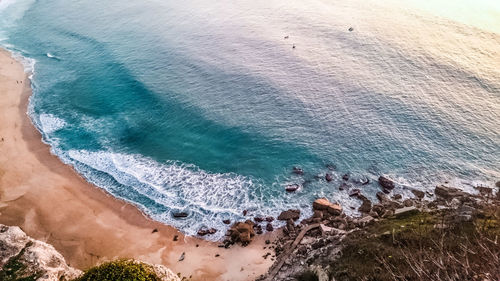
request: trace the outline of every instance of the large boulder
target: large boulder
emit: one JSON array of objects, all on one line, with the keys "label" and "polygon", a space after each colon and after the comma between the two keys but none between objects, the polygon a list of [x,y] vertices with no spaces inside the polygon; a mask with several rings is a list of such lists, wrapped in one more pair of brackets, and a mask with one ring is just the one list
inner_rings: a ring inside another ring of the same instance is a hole
[{"label": "large boulder", "polygon": [[278,220],[286,221],[291,219],[292,220],[298,220],[300,216],[300,210],[292,209],[288,209],[290,210],[284,211],[278,216]]},{"label": "large boulder", "polygon": [[454,198],[468,197],[468,194],[464,192],[457,188],[448,187],[443,185],[439,186],[436,186],[435,190],[435,194],[440,197],[448,201]]},{"label": "large boulder", "polygon": [[317,198],[313,203],[313,210],[327,210],[329,205],[332,203],[327,199],[325,198]]},{"label": "large boulder", "polygon": [[241,245],[248,245],[252,240],[255,235],[254,227],[254,223],[252,221],[248,220],[244,222],[238,222],[232,225],[230,229],[229,230],[229,235],[232,241],[232,242],[236,243],[239,242],[243,244]]},{"label": "large boulder", "polygon": [[9,277],[15,280],[42,280],[58,281],[71,280],[81,275],[81,271],[68,266],[63,256],[50,245],[41,241],[33,239],[27,236],[20,228],[15,226],[11,227],[0,224],[0,277],[2,277],[2,272],[7,273]]},{"label": "large boulder", "polygon": [[342,212],[342,206],[338,204],[332,203],[327,199],[325,198],[318,198],[320,199],[316,199],[313,203],[313,210],[318,211],[326,211],[332,215],[337,216],[341,214]]},{"label": "large boulder", "polygon": [[384,188],[382,189],[391,190],[395,188],[395,182],[390,179],[386,177],[382,176],[380,176],[378,180],[379,184]]}]

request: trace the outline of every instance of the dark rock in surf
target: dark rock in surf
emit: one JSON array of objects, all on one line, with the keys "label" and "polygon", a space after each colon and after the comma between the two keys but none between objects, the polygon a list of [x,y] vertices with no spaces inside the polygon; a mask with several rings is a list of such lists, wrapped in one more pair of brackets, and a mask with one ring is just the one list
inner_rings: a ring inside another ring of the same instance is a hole
[{"label": "dark rock in surf", "polygon": [[395,188],[395,183],[390,179],[386,177],[382,176],[380,176],[378,180],[379,184],[383,187],[383,189],[391,190]]},{"label": "dark rock in surf", "polygon": [[230,225],[231,221],[232,220],[226,219],[222,221],[223,223],[228,225],[229,223]]},{"label": "dark rock in surf", "polygon": [[290,184],[292,185],[287,185],[285,188],[286,191],[289,192],[294,192],[296,191],[301,187],[297,184]]},{"label": "dark rock in surf", "polygon": [[173,215],[174,218],[184,218],[188,216],[188,213],[184,212],[174,212]]},{"label": "dark rock in surf", "polygon": [[325,175],[325,179],[327,182],[331,182],[333,179],[332,175],[328,173]]},{"label": "dark rock in surf", "polygon": [[358,189],[353,189],[349,191],[349,196],[352,197],[359,196],[361,193],[362,192]]},{"label": "dark rock in surf", "polygon": [[342,178],[344,181],[348,181],[349,179],[349,175],[348,174],[344,174],[342,177]]},{"label": "dark rock in surf", "polygon": [[270,216],[268,218],[267,216],[265,220],[268,222],[270,222],[274,221],[274,217]]}]

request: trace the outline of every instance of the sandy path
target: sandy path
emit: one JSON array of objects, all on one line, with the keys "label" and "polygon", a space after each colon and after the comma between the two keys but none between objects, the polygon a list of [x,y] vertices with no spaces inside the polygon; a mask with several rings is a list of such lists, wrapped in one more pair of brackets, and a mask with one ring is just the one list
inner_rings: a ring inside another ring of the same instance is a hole
[{"label": "sandy path", "polygon": [[[29,236],[46,241],[62,253],[71,266],[84,269],[101,261],[121,257],[138,259],[153,263],[163,264],[186,277],[192,276],[194,280],[251,280],[264,273],[271,264],[270,258],[266,260],[261,257],[268,251],[263,249],[265,239],[270,237],[261,236],[248,247],[233,246],[229,249],[218,248],[216,243],[207,242],[196,238],[183,236],[176,229],[150,220],[132,205],[116,199],[85,181],[70,167],[64,164],[55,156],[51,154],[47,145],[41,142],[41,135],[34,127],[26,114],[27,103],[31,90],[29,82],[21,64],[14,60],[6,51],[0,50],[0,223],[20,226]],[[184,251],[186,255],[185,261],[179,262],[178,258]],[[179,235],[179,242],[173,242],[174,235]],[[152,233],[152,229],[159,229],[157,233]]]}]

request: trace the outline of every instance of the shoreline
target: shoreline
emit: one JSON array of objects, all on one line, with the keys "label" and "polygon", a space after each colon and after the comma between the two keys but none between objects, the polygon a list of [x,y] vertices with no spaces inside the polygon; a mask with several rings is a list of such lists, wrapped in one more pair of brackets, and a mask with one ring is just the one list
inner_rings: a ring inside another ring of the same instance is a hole
[{"label": "shoreline", "polygon": [[[85,181],[72,167],[65,164],[50,152],[50,147],[41,141],[41,135],[31,122],[26,112],[31,89],[28,77],[20,63],[14,59],[8,51],[0,49],[0,89],[3,96],[0,100],[0,223],[20,227],[30,236],[53,245],[66,259],[70,265],[80,269],[85,269],[104,261],[119,258],[133,258],[151,263],[164,265],[185,277],[192,276],[192,280],[253,280],[265,273],[272,263],[271,259],[263,259],[265,240],[277,236],[276,231],[270,234],[257,236],[251,244],[244,248],[235,245],[229,249],[218,248],[218,243],[184,235],[173,227],[152,220],[135,206],[127,202],[113,197],[101,189]],[[179,263],[178,258],[185,252],[185,259]],[[179,236],[177,241],[173,241],[175,235]]]}]

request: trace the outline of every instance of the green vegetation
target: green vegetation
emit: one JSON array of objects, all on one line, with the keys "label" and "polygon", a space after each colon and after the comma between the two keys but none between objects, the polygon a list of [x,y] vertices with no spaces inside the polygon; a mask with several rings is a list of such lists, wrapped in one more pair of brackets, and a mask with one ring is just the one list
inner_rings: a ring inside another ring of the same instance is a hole
[{"label": "green vegetation", "polygon": [[160,281],[161,279],[154,273],[153,268],[149,265],[132,260],[117,260],[115,261],[107,262],[92,268],[87,271],[80,277],[73,281],[114,281],[118,280],[123,281]]},{"label": "green vegetation", "polygon": [[500,215],[500,206],[493,206],[486,210],[482,210],[471,217],[469,221],[460,220],[456,210],[444,210],[431,213],[423,213],[413,214],[406,217],[383,220],[350,235],[342,242],[347,246],[342,250],[340,258],[331,264],[331,274],[337,281],[348,280],[500,280],[500,225],[498,219]]}]

